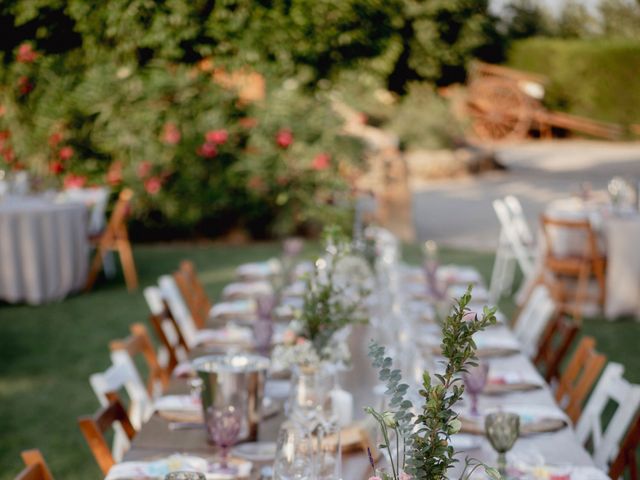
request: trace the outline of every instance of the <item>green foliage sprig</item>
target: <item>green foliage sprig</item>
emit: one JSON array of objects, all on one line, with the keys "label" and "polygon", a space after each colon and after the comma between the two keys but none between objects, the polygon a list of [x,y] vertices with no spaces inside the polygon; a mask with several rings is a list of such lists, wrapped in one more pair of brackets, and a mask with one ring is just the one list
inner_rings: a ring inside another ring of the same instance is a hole
[{"label": "green foliage sprig", "polygon": [[[470,285],[442,325],[442,354],[447,360],[443,374],[434,374],[434,381],[429,372],[424,372],[422,387],[419,392],[424,401],[419,413],[415,416],[411,413],[412,403],[404,398],[408,385],[401,383],[400,370],[391,370],[392,358],[384,356],[384,348],[374,343],[369,348],[373,366],[380,369],[379,377],[387,386],[386,394],[390,395],[393,423],[388,422],[389,412],[377,412],[370,408],[366,409],[380,424],[386,444],[381,446],[388,448],[390,453],[388,429],[393,428],[396,432],[396,442],[400,436],[405,444],[401,462],[398,452],[392,462],[393,480],[399,479],[401,470],[410,473],[414,480],[445,480],[449,469],[455,464],[454,450],[450,443],[451,436],[460,431],[461,423],[453,407],[461,398],[465,388],[459,376],[470,366],[476,365],[476,346],[472,335],[496,323],[495,308],[484,307],[482,316],[470,315],[471,287]],[[497,471],[475,460],[467,460],[461,478],[466,478],[478,468],[483,467],[490,478],[500,479]]]}]

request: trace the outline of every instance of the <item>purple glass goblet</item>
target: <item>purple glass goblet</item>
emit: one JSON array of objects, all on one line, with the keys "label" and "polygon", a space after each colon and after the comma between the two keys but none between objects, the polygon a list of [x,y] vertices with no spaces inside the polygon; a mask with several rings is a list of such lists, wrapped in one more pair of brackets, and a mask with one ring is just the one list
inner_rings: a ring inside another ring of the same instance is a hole
[{"label": "purple glass goblet", "polygon": [[220,408],[210,407],[208,410],[207,426],[212,440],[220,449],[220,463],[213,466],[215,473],[228,473],[233,474],[237,469],[229,465],[228,460],[229,450],[237,441],[241,430],[242,420],[239,410],[234,405]]},{"label": "purple glass goblet", "polygon": [[489,367],[488,363],[479,363],[477,366],[468,366],[466,370],[462,375],[466,390],[470,394],[471,407],[470,412],[472,416],[479,416],[478,407],[478,396],[483,390],[487,382],[488,378]]}]

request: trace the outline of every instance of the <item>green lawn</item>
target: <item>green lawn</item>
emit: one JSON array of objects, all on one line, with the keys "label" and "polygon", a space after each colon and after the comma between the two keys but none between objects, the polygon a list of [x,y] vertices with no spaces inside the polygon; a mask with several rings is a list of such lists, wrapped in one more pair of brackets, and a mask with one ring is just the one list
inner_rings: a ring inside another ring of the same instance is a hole
[{"label": "green lawn", "polygon": [[[147,311],[141,292],[127,294],[122,278],[99,285],[92,293],[75,296],[60,303],[36,307],[0,305],[0,466],[0,480],[12,479],[20,469],[19,451],[36,446],[42,450],[56,478],[68,480],[85,480],[102,478],[77,428],[76,419],[79,415],[92,412],[99,406],[89,386],[88,377],[91,373],[105,369],[109,363],[107,343],[112,339],[126,336],[130,322],[146,321]],[[195,262],[210,295],[215,299],[223,286],[232,280],[235,266],[243,262],[268,258],[279,253],[279,246],[274,244],[257,244],[248,246],[209,245],[205,246],[183,245],[138,246],[134,249],[142,286],[153,284],[159,275],[171,272],[182,259],[189,258]],[[584,332],[597,336],[600,348],[612,359],[626,364],[628,378],[640,383],[640,357],[636,353],[636,341],[640,332],[640,324],[629,321],[610,323],[595,319],[586,322]],[[442,261],[476,265],[487,277],[491,269],[493,255],[443,250]],[[421,258],[417,247],[407,247],[405,253],[407,260],[415,262]],[[501,307],[507,313],[513,312],[513,305],[506,301]]]}]

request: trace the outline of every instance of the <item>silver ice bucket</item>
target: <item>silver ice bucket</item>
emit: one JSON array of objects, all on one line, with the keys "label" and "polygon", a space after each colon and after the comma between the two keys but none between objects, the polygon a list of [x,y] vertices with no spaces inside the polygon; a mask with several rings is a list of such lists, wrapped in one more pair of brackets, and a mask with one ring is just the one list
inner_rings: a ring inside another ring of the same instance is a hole
[{"label": "silver ice bucket", "polygon": [[201,394],[204,418],[208,419],[208,411],[209,407],[219,408],[232,405],[242,412],[243,417],[239,440],[244,441],[257,441],[258,427],[261,417],[261,409],[263,397],[265,377],[271,361],[267,358],[257,355],[245,353],[224,355],[210,355],[197,358],[193,361],[193,365],[198,375],[203,381]]}]

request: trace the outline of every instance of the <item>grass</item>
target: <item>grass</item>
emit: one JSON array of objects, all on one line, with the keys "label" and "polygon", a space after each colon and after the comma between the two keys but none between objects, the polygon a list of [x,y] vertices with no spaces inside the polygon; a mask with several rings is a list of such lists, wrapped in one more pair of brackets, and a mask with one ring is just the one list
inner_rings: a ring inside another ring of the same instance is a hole
[{"label": "grass", "polygon": [[[105,369],[109,363],[107,343],[112,339],[126,336],[130,323],[146,320],[147,310],[141,292],[128,294],[121,278],[99,285],[93,292],[72,297],[62,302],[37,307],[0,305],[0,466],[0,480],[12,480],[21,468],[19,457],[20,450],[36,447],[42,450],[56,478],[75,480],[98,479],[102,477],[76,425],[76,417],[95,411],[98,405],[87,380],[91,373]],[[232,280],[235,266],[243,262],[268,258],[279,253],[279,246],[274,244],[256,244],[242,247],[222,245],[164,245],[135,247],[135,255],[142,286],[154,284],[158,276],[173,271],[181,259],[189,258],[195,262],[208,292],[215,299],[225,284]],[[636,340],[640,334],[640,324],[628,321],[610,323],[598,318],[585,322],[584,333],[596,336],[600,350],[606,353],[610,359],[625,364],[629,380],[640,383],[640,356],[636,355]],[[441,261],[475,265],[488,279],[494,257],[489,254],[444,250]],[[406,260],[418,263],[420,255],[418,247],[410,246],[405,249]],[[507,301],[500,306],[509,315],[513,310],[513,305]]]}]

